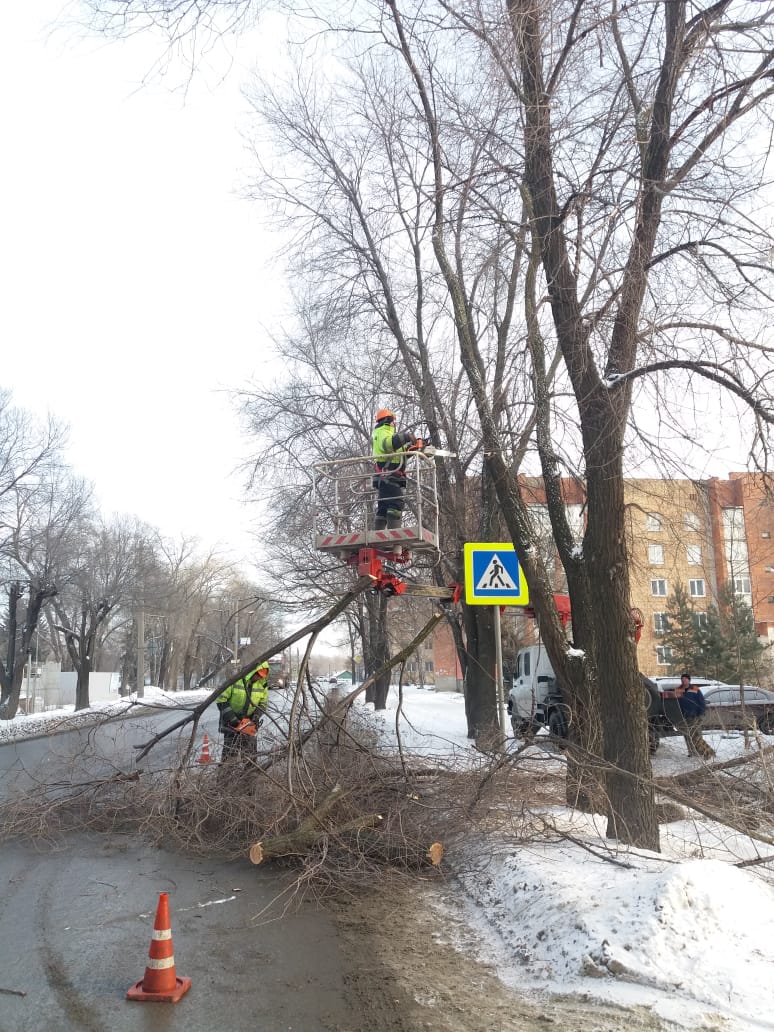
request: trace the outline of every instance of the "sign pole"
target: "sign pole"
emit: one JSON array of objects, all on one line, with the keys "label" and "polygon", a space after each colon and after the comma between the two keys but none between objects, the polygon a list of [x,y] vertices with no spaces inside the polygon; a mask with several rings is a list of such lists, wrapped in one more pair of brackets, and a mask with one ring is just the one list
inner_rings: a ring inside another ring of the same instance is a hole
[{"label": "sign pole", "polygon": [[507,605],[526,606],[529,602],[529,592],[526,578],[512,543],[506,542],[465,542],[463,550],[465,577],[465,601],[467,605],[492,605],[494,609],[495,652],[496,660],[495,680],[500,736],[499,748],[505,750],[507,739],[507,724],[503,677],[501,619],[501,607]]},{"label": "sign pole", "polygon": [[494,614],[495,648],[496,660],[496,686],[500,732],[500,748],[504,750],[506,745],[506,711],[504,697],[502,651],[501,617],[500,606],[493,606]]}]

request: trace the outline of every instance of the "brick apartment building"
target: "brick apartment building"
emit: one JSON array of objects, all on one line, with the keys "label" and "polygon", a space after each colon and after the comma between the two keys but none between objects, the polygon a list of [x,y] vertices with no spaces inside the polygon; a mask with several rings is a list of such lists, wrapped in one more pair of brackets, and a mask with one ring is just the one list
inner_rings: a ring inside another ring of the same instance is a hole
[{"label": "brick apartment building", "polygon": [[[682,584],[693,601],[699,622],[705,620],[708,606],[716,604],[721,592],[729,586],[751,606],[759,637],[774,641],[774,499],[768,496],[762,479],[758,474],[732,473],[726,481],[718,478],[699,480],[629,479],[624,484],[630,560],[631,603],[643,612],[644,626],[639,648],[641,670],[654,675],[666,671],[670,658],[659,640],[675,585]],[[576,481],[567,480],[563,485],[568,513],[579,537],[582,532],[583,487]],[[539,522],[546,521],[545,497],[539,480],[524,480],[522,489],[530,507],[535,507]],[[556,591],[565,589],[563,572],[556,561]]]},{"label": "brick apartment building", "polygon": [[[644,624],[639,650],[641,671],[654,676],[667,671],[670,657],[659,640],[675,585],[682,584],[692,599],[699,622],[705,620],[708,606],[716,604],[721,592],[729,586],[752,607],[758,636],[768,641],[774,640],[774,498],[768,497],[761,477],[757,474],[731,473],[728,479],[689,480],[631,479],[624,484],[630,560],[631,603],[643,612]],[[542,532],[541,541],[549,567],[553,563],[555,592],[567,590],[563,571],[555,556],[542,482],[538,479],[522,478],[522,492]],[[437,682],[451,688],[460,679],[450,634],[440,632],[435,640],[433,662]],[[583,530],[584,497],[582,484],[568,478],[562,485],[569,518],[579,541]],[[529,636],[532,623],[525,620],[525,636]]]}]

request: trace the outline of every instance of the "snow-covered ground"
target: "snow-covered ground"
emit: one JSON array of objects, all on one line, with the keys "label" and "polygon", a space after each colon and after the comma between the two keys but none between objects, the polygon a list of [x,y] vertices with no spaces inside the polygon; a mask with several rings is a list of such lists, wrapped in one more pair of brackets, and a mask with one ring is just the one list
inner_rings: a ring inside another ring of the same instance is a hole
[{"label": "snow-covered ground", "polygon": [[[548,842],[488,844],[484,859],[456,863],[454,876],[465,891],[468,923],[475,929],[487,962],[495,965],[504,982],[523,989],[536,987],[548,992],[585,994],[627,1006],[650,1006],[654,1013],[686,1029],[746,1032],[774,1029],[774,848],[696,817],[662,827],[661,854],[626,849],[604,840],[605,821],[555,806],[545,816],[568,837],[555,836]],[[466,736],[463,697],[409,686],[403,692],[400,738],[404,748],[424,754],[478,758]],[[96,715],[59,712],[0,723],[0,743],[46,733],[52,726],[94,720]],[[691,769],[697,761],[688,757],[682,738],[663,739],[653,763],[656,775]],[[360,704],[387,742],[396,734],[397,690],[391,689],[387,710],[376,714]],[[720,759],[731,759],[745,749],[741,735],[707,734]],[[201,691],[169,695],[147,688],[145,703],[178,705],[198,701],[208,693]],[[562,758],[538,744],[531,749],[548,774],[561,771]],[[773,861],[740,868],[739,862],[772,855]],[[97,713],[116,712],[127,704],[115,703]]]}]

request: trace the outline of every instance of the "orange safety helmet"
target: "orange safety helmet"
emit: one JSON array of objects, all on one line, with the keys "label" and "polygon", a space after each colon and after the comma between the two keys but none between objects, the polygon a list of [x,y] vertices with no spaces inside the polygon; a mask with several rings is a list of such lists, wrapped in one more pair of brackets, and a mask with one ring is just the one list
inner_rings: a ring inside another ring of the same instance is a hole
[{"label": "orange safety helmet", "polygon": [[264,671],[269,672],[270,666],[268,662],[264,661],[256,668],[256,672],[260,673],[260,672]]},{"label": "orange safety helmet", "polygon": [[380,408],[376,413],[376,422],[378,423],[383,420],[388,419],[394,421],[395,417],[394,413],[390,410],[385,408]]}]

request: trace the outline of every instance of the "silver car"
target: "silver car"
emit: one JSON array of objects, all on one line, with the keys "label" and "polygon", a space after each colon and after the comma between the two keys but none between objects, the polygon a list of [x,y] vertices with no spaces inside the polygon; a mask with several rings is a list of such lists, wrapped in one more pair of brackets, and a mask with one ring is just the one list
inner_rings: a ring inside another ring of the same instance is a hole
[{"label": "silver car", "polygon": [[754,686],[744,686],[743,693],[738,685],[720,684],[701,688],[707,707],[703,722],[705,729],[742,729],[752,727],[753,719],[757,722],[759,730],[766,735],[774,735],[774,693]]}]

